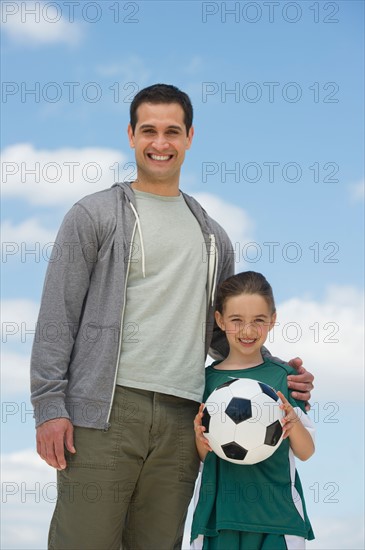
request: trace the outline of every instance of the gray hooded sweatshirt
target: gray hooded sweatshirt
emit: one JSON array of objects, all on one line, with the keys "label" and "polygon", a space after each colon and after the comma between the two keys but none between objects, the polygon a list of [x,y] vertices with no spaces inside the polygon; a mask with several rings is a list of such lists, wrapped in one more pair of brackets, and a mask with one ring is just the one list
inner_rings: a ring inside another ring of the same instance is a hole
[{"label": "gray hooded sweatshirt", "polygon": [[[36,426],[48,420],[62,417],[69,418],[74,425],[108,430],[119,361],[129,262],[131,256],[134,231],[140,229],[134,193],[129,183],[117,183],[110,188],[85,197],[76,203],[66,215],[58,233],[46,274],[36,332],[33,344],[31,360],[31,398],[35,413]],[[199,223],[206,244],[208,265],[205,352],[216,358],[225,357],[229,349],[224,333],[214,324],[214,303],[216,286],[233,274],[234,258],[232,245],[226,233],[204,210],[197,201],[190,196],[182,193],[187,204]]]}]

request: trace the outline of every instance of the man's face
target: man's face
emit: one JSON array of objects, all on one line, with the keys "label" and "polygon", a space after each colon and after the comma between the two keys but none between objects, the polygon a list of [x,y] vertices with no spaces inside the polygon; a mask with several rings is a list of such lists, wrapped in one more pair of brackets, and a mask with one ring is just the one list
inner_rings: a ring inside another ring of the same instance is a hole
[{"label": "man's face", "polygon": [[135,154],[139,180],[165,182],[170,180],[172,184],[178,182],[182,163],[185,157],[185,151],[190,148],[193,135],[193,127],[187,134],[184,122],[184,111],[178,103],[160,104],[142,103],[137,110],[137,122],[134,134],[130,125],[128,127],[128,134],[130,146],[135,149]]}]

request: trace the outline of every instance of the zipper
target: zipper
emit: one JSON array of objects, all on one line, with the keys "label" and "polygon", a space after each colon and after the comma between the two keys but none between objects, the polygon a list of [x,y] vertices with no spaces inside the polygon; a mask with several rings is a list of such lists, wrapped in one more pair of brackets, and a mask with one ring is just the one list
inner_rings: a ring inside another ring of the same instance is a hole
[{"label": "zipper", "polygon": [[120,333],[119,341],[118,346],[117,359],[114,378],[113,388],[106,424],[104,431],[108,431],[110,427],[110,421],[109,423],[113,402],[115,393],[117,376],[120,356],[122,344],[123,328],[123,324],[126,302],[126,293],[129,273],[131,256],[134,239],[136,227],[137,227],[137,222],[136,220],[133,230],[129,251],[128,260],[128,265],[126,273],[125,283],[124,288],[124,298],[122,310],[121,314]]}]

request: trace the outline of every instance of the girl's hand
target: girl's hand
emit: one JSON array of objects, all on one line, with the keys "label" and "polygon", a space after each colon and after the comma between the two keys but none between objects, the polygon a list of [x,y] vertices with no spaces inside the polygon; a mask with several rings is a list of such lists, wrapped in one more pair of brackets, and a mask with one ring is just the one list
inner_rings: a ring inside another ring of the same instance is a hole
[{"label": "girl's hand", "polygon": [[205,428],[202,424],[203,412],[204,407],[204,403],[202,403],[199,408],[199,410],[194,420],[194,427],[197,445],[203,445],[203,448],[207,451],[212,451],[211,447],[210,447],[208,439],[203,435]]},{"label": "girl's hand", "polygon": [[292,406],[281,392],[277,390],[277,394],[283,403],[279,406],[285,412],[285,416],[282,420],[283,424],[283,439],[286,439],[290,434],[290,432],[295,424],[299,421],[298,415],[297,415]]}]

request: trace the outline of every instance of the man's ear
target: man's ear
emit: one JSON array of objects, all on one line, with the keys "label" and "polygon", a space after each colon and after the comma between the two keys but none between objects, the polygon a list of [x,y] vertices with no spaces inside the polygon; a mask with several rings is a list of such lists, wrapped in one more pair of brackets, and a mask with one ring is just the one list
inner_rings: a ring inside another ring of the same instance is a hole
[{"label": "man's ear", "polygon": [[132,129],[131,124],[128,124],[128,126],[127,130],[130,147],[133,148],[135,147],[134,138],[134,134]]},{"label": "man's ear", "polygon": [[186,148],[187,150],[190,149],[192,142],[194,134],[194,128],[192,125],[187,135],[187,143]]},{"label": "man's ear", "polygon": [[217,324],[222,331],[225,331],[225,325],[223,321],[223,318],[220,312],[219,311],[215,311],[215,319]]}]

